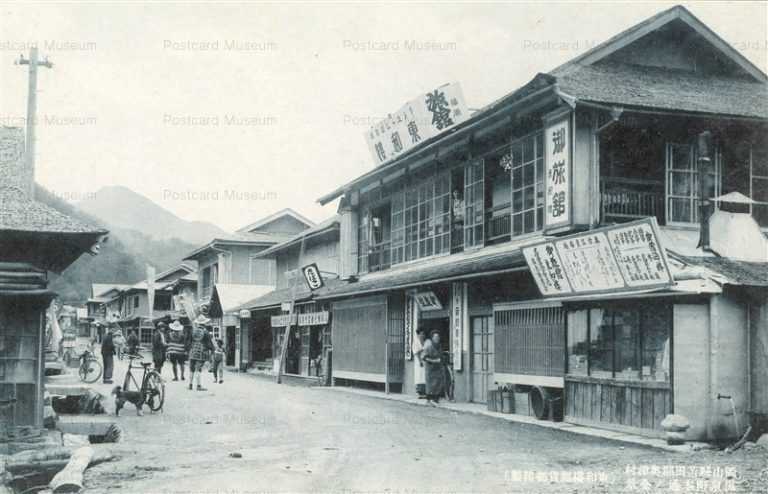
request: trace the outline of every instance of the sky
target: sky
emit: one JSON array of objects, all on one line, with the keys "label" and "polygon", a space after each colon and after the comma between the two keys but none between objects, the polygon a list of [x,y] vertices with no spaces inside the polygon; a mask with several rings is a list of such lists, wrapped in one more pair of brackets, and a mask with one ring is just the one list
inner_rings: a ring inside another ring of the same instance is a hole
[{"label": "sky", "polygon": [[[26,113],[27,68],[13,63],[34,42],[55,66],[39,73],[36,180],[58,196],[76,203],[105,186],[122,185],[144,195],[184,219],[208,221],[231,231],[288,206],[318,222],[334,214],[336,205],[319,206],[317,198],[373,168],[373,161],[363,134],[377,120],[398,110],[405,102],[446,82],[460,83],[469,109],[483,106],[623,30],[671,6],[673,2],[537,3],[296,3],[280,4],[88,3],[0,3],[0,125],[23,126]],[[763,71],[768,63],[768,2],[687,2],[682,4]]]}]

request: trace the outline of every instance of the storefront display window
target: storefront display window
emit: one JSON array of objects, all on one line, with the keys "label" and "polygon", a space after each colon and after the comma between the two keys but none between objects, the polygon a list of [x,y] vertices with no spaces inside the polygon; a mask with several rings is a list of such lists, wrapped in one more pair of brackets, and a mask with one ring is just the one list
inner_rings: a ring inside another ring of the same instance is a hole
[{"label": "storefront display window", "polygon": [[667,305],[653,306],[633,306],[594,308],[587,310],[570,311],[568,319],[568,374],[629,381],[636,380],[670,382],[670,357],[671,311]]}]

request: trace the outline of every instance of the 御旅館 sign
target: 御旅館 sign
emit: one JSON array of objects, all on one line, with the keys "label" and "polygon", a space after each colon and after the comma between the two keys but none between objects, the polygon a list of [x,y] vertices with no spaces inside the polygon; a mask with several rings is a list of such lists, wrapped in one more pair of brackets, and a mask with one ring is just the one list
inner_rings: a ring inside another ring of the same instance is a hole
[{"label": "\u5fa1\u65c5\u9928 sign", "polygon": [[546,297],[657,289],[671,287],[674,283],[664,248],[660,243],[658,226],[655,217],[640,220],[546,241],[523,248],[523,255],[541,294]]},{"label": "\u5fa1\u65c5\u9928 sign", "polygon": [[370,128],[365,137],[376,165],[382,164],[400,155],[409,149],[467,119],[469,114],[460,85],[456,83],[450,83],[441,86],[408,102],[397,111]]}]

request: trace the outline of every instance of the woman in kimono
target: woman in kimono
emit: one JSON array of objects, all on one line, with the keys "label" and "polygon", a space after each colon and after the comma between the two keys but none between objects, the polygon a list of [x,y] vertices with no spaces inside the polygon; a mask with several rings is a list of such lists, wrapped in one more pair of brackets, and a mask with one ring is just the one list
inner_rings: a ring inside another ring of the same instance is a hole
[{"label": "woman in kimono", "polygon": [[425,363],[426,377],[426,394],[428,403],[432,404],[437,403],[444,392],[444,372],[440,344],[440,336],[438,330],[433,330],[430,334],[430,339],[425,341],[422,358]]},{"label": "woman in kimono", "polygon": [[421,399],[426,396],[426,392],[425,371],[423,357],[424,346],[426,339],[425,329],[418,329],[417,331],[416,338],[412,346],[412,351],[414,359],[414,381],[417,393]]}]

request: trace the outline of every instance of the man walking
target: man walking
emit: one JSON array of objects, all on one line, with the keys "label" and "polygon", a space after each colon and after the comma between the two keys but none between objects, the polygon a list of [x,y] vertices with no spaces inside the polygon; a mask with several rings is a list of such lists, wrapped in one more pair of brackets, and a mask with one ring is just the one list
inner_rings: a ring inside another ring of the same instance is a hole
[{"label": "man walking", "polygon": [[179,369],[181,376],[181,381],[185,380],[186,345],[183,325],[176,319],[170,326],[167,341],[167,351],[169,360],[171,363],[174,377],[172,381],[178,381]]},{"label": "man walking", "polygon": [[101,350],[103,365],[103,384],[112,384],[112,378],[114,366],[115,344],[114,346],[112,331],[107,330],[102,341]]},{"label": "man walking", "polygon": [[159,322],[153,335],[152,342],[152,355],[155,368],[158,373],[162,374],[162,369],[165,361],[166,349],[167,349],[166,338],[167,325],[163,322]]},{"label": "man walking", "polygon": [[214,351],[214,348],[210,334],[206,328],[210,323],[210,319],[200,314],[194,323],[191,338],[189,351],[191,380],[187,389],[192,390],[194,381],[197,391],[206,391],[207,389],[202,387],[201,383],[203,367],[206,360],[206,353]]}]

